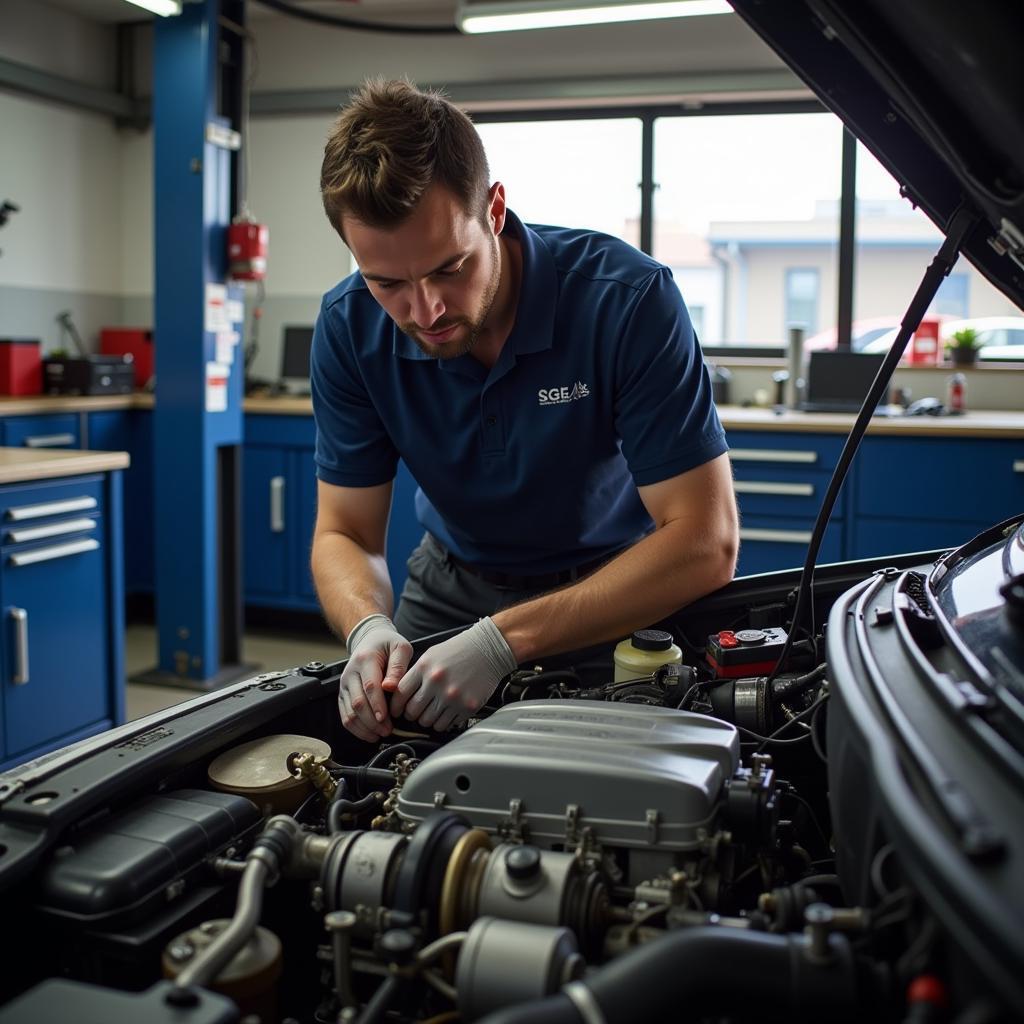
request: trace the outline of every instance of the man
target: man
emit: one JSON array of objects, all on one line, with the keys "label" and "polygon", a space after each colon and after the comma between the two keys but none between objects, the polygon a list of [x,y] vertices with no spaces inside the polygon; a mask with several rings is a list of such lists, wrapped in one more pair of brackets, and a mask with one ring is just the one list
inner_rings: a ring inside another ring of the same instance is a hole
[{"label": "man", "polygon": [[[620,638],[726,583],[733,574],[738,543],[736,513],[724,434],[712,403],[710,383],[680,295],[668,269],[615,238],[584,231],[524,226],[506,206],[504,186],[490,181],[484,150],[470,120],[445,100],[402,81],[368,82],[341,113],[328,138],[320,181],[325,211],[360,268],[325,296],[316,327],[310,372],[317,431],[318,512],[312,552],[313,574],[326,618],[348,642],[350,659],[341,681],[339,704],[344,727],[368,742],[388,735],[399,714],[440,731],[467,719],[519,663]],[[419,485],[415,509],[427,535],[409,560],[409,577],[393,622],[384,538],[398,457],[402,457]],[[410,669],[410,639],[471,622],[475,625],[426,652]]]}]

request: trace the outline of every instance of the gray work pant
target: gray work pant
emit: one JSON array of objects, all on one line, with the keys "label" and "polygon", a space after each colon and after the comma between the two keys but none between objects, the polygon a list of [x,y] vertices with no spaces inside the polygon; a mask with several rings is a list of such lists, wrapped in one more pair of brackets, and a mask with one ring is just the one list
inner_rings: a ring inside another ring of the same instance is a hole
[{"label": "gray work pant", "polygon": [[480,618],[492,615],[501,609],[528,599],[546,591],[509,589],[492,585],[451,562],[444,548],[428,532],[407,561],[408,576],[393,620],[399,633],[411,640],[474,623]]}]

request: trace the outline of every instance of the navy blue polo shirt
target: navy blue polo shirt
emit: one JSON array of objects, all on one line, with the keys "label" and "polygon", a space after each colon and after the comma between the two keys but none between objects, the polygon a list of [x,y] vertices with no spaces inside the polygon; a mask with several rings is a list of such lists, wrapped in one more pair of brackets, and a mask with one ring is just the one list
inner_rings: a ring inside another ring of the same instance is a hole
[{"label": "navy blue polo shirt", "polygon": [[415,500],[417,520],[459,558],[485,568],[527,575],[558,571],[591,561],[634,542],[654,528],[636,490],[694,468],[727,451],[724,433],[713,404],[710,381],[680,293],[668,269],[615,237],[582,230],[523,224],[510,212],[504,228],[522,244],[522,278],[515,325],[490,371],[469,354],[443,361],[426,355],[383,311],[356,272],[325,295],[312,342],[311,372],[318,478],[345,487],[375,486],[392,480],[401,456],[419,486]]}]

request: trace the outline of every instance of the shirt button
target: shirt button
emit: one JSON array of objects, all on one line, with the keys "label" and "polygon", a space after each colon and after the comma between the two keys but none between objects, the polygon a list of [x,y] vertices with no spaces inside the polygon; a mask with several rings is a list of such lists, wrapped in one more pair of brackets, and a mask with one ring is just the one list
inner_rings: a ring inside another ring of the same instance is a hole
[{"label": "shirt button", "polygon": [[494,426],[496,423],[496,417],[490,414],[485,421],[487,426]]}]

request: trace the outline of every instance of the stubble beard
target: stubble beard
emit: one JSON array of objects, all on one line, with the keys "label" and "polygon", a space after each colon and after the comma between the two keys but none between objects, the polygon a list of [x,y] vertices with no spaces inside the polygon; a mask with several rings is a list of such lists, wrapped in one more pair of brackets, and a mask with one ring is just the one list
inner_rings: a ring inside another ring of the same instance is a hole
[{"label": "stubble beard", "polygon": [[401,330],[411,338],[420,350],[430,357],[445,360],[457,358],[470,353],[475,346],[490,314],[496,297],[500,282],[500,267],[499,248],[497,243],[491,250],[491,274],[482,296],[478,314],[474,317],[459,317],[443,319],[433,326],[435,330],[440,331],[458,325],[465,325],[468,329],[464,338],[451,348],[426,341],[420,335],[417,325],[410,323],[400,326]]}]

